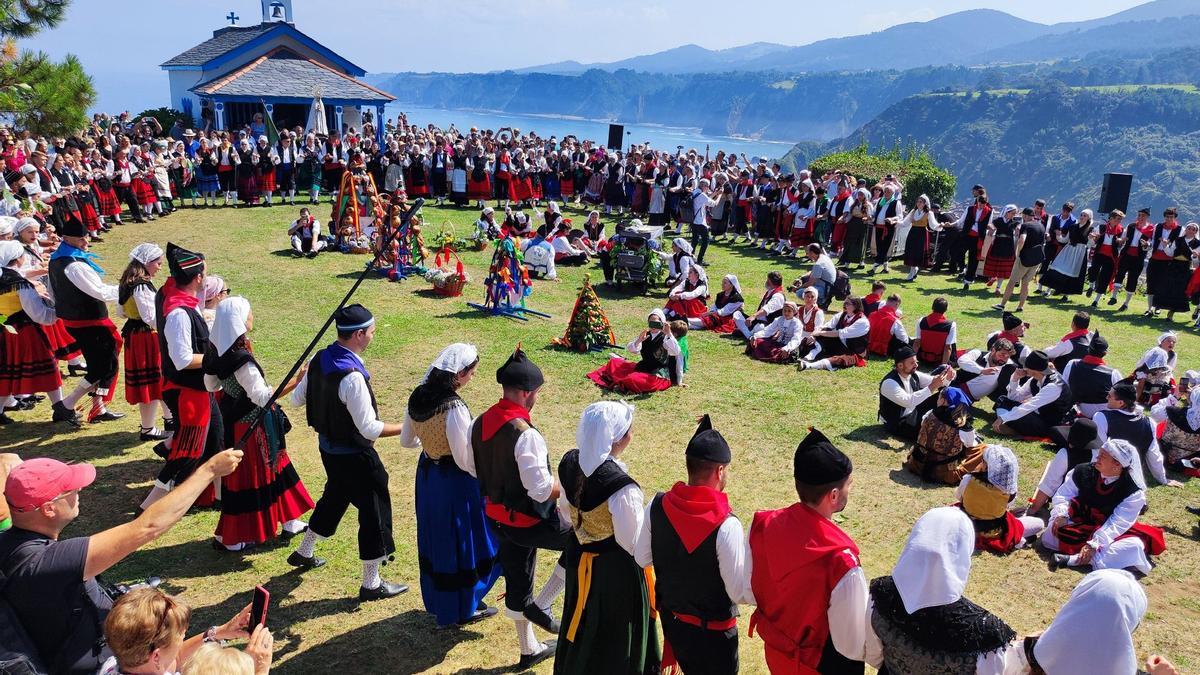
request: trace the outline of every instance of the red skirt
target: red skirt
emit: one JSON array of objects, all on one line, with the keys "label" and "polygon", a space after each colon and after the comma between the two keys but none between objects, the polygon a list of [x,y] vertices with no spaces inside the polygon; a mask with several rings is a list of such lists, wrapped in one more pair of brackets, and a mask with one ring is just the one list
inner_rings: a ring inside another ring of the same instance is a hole
[{"label": "red skirt", "polygon": [[55,357],[59,360],[66,360],[78,357],[81,353],[73,337],[69,334],[61,320],[57,320],[54,324],[41,327],[48,340]]},{"label": "red skirt", "polygon": [[598,386],[605,389],[614,389],[633,394],[663,391],[671,387],[671,381],[650,373],[637,372],[635,362],[615,357],[609,360],[603,367],[586,375]]},{"label": "red skirt", "polygon": [[430,195],[429,184],[414,185],[410,183],[406,187],[406,192],[409,197],[426,197]]},{"label": "red skirt", "polygon": [[572,178],[565,178],[560,181],[560,193],[562,197],[572,196],[575,192],[573,176]]},{"label": "red skirt", "polygon": [[87,200],[80,200],[80,204],[79,213],[82,220],[88,230],[94,232],[100,229],[101,225],[96,211],[91,202]]},{"label": "red skirt", "polygon": [[814,219],[809,218],[793,221],[789,242],[790,248],[799,249],[808,245],[812,240],[814,224]]},{"label": "red skirt", "polygon": [[522,201],[533,198],[533,187],[530,179],[527,177],[523,179],[515,178],[510,181],[510,189],[512,193],[512,199],[516,201]]},{"label": "red skirt", "polygon": [[795,220],[795,215],[786,211],[779,211],[776,216],[776,239],[781,240],[792,237],[793,224]]},{"label": "red skirt", "polygon": [[10,320],[6,325],[15,328],[16,334],[0,329],[0,341],[4,343],[0,353],[0,396],[21,395],[52,391],[61,387],[62,382],[57,363],[46,335],[37,324],[26,318],[15,323]]},{"label": "red skirt", "polygon": [[100,215],[108,217],[119,216],[122,210],[122,205],[114,189],[102,190],[98,188],[94,190],[100,209]]},{"label": "red skirt", "polygon": [[[1099,526],[1085,523],[1065,525],[1059,528],[1059,551],[1066,554],[1072,555],[1079,552]],[[1148,555],[1160,555],[1166,548],[1163,530],[1159,527],[1136,521],[1126,532],[1115,539],[1119,540],[1132,537],[1136,537],[1142,540]]]},{"label": "red skirt", "polygon": [[985,262],[982,272],[983,277],[988,278],[1007,279],[1011,274],[1014,263],[1014,258],[1010,257],[1004,258],[989,256]]},{"label": "red skirt", "polygon": [[[247,443],[243,460],[232,474],[222,479],[222,509],[215,533],[225,545],[241,543],[262,543],[276,536],[282,524],[299,517],[314,508],[314,503],[291,462],[286,450],[281,450],[274,470],[269,466],[266,437],[262,427],[258,426]],[[245,433],[248,424],[236,421],[233,431],[234,438],[239,438]]]},{"label": "red skirt", "polygon": [[469,199],[486,200],[492,197],[491,183],[489,178],[486,173],[482,181],[476,181],[471,177],[472,173],[468,173],[467,194]]},{"label": "red skirt", "polygon": [[788,363],[795,354],[784,352],[780,347],[780,343],[773,338],[754,339],[747,345],[746,354],[757,360],[773,363]]},{"label": "red skirt", "polygon": [[157,201],[156,193],[154,187],[149,183],[141,178],[133,178],[131,186],[136,200],[140,205],[151,204]]},{"label": "red skirt", "polygon": [[130,321],[125,324],[123,335],[125,346],[123,362],[126,401],[130,404],[150,403],[162,399],[161,386],[162,379],[160,350],[157,332],[148,328],[142,321]]},{"label": "red skirt", "polygon": [[736,324],[732,315],[726,316],[721,316],[715,312],[709,312],[698,317],[702,323],[705,330],[709,330],[715,333],[724,334],[732,333],[736,328]]},{"label": "red skirt", "polygon": [[1005,524],[999,534],[993,538],[977,533],[975,544],[975,551],[987,551],[999,555],[1005,555],[1014,551],[1024,538],[1024,526],[1019,519],[1010,512],[1007,512],[1005,520]]},{"label": "red skirt", "polygon": [[665,307],[667,311],[686,318],[697,318],[703,315],[708,311],[704,301],[699,298],[691,299],[673,299],[668,302]]},{"label": "red skirt", "polygon": [[276,174],[276,170],[272,169],[271,170],[262,172],[258,178],[258,184],[259,190],[263,193],[268,193],[273,192],[277,189]]}]

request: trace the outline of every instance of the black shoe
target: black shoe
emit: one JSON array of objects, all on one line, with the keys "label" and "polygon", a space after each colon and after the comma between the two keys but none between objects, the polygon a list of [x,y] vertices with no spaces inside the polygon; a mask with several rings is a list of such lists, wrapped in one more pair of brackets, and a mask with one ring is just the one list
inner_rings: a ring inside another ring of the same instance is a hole
[{"label": "black shoe", "polygon": [[498,609],[494,607],[490,607],[480,602],[479,608],[468,618],[458,623],[460,627],[472,624],[494,616],[498,613]]},{"label": "black shoe", "polygon": [[531,603],[523,610],[523,616],[532,623],[537,626],[550,633],[557,634],[560,630],[560,623],[542,609]]},{"label": "black shoe", "polygon": [[81,377],[87,374],[87,370],[86,366],[68,365],[68,375],[71,377]]},{"label": "black shoe", "polygon": [[73,409],[67,408],[61,401],[53,405],[52,422],[66,422],[71,426],[77,429],[82,427],[82,423],[79,415]]},{"label": "black shoe", "polygon": [[154,441],[163,441],[170,437],[170,435],[156,430],[152,428],[148,431],[142,428],[139,435],[139,440],[143,442]]},{"label": "black shoe", "polygon": [[317,251],[311,251],[307,253],[306,252],[305,257],[311,259],[317,257],[318,253]]},{"label": "black shoe", "polygon": [[1109,306],[1114,306],[1117,302],[1117,298],[1115,297],[1110,297],[1106,304]]},{"label": "black shoe", "polygon": [[543,661],[551,657],[555,654],[557,641],[556,639],[550,639],[545,642],[544,647],[541,651],[526,655],[521,655],[518,665],[518,670],[526,670]]},{"label": "black shoe", "polygon": [[4,413],[0,412],[0,425],[7,425],[11,424],[15,421]]},{"label": "black shoe", "polygon": [[26,397],[26,400],[32,401],[35,403],[40,403],[46,400],[46,396],[39,394],[35,394]]},{"label": "black shoe", "polygon": [[106,410],[105,412],[93,417],[89,422],[93,424],[101,422],[114,421],[124,418],[125,414]]},{"label": "black shoe", "polygon": [[292,566],[305,570],[318,568],[325,565],[327,560],[316,556],[308,557],[302,555],[297,551],[293,551],[287,559],[287,563]]},{"label": "black shoe", "polygon": [[305,533],[308,529],[307,524],[303,529],[297,532],[291,532],[285,529],[281,529],[279,537],[284,541],[288,541],[295,537]]},{"label": "black shoe", "polygon": [[1089,297],[1091,297],[1093,293],[1093,289],[1089,287],[1085,292],[1085,297],[1091,298]]},{"label": "black shoe", "polygon": [[170,451],[165,444],[166,443],[161,441],[156,443],[152,450],[156,455],[165,460],[169,457]]},{"label": "black shoe", "polygon": [[407,592],[409,589],[407,585],[381,580],[380,586],[374,589],[368,589],[364,587],[360,587],[359,592],[359,601],[364,602],[385,599]]},{"label": "black shoe", "polygon": [[1200,507],[1192,506],[1184,506],[1185,510],[1189,513],[1195,515],[1200,516]]},{"label": "black shoe", "polygon": [[1049,569],[1052,571],[1067,567],[1070,556],[1063,554],[1056,554],[1051,555],[1051,559],[1049,562]]},{"label": "black shoe", "polygon": [[253,542],[248,542],[238,549],[230,549],[215,539],[211,540],[211,545],[214,550],[224,553],[243,553],[257,548],[258,544]]}]

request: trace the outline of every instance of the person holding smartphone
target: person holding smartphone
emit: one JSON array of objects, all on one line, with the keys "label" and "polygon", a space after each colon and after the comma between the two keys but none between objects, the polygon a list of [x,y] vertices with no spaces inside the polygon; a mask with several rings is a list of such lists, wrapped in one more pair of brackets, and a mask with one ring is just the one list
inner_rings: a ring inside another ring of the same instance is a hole
[{"label": "person holding smartphone", "polygon": [[684,373],[681,347],[666,320],[663,310],[655,309],[648,316],[646,329],[627,346],[628,352],[640,354],[640,360],[636,362],[615,355],[601,368],[588,374],[588,378],[602,388],[632,394],[662,391],[674,386],[682,386]]}]

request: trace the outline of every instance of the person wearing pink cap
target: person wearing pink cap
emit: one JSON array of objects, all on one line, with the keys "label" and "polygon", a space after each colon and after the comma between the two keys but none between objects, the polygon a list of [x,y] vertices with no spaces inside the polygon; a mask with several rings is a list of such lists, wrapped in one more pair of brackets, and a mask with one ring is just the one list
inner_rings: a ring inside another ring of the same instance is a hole
[{"label": "person wearing pink cap", "polygon": [[69,465],[50,458],[32,458],[12,468],[5,482],[4,497],[11,512],[12,528],[0,534],[0,592],[28,635],[48,673],[94,673],[111,654],[103,639],[103,624],[113,602],[97,582],[96,577],[139,548],[157,539],[179,521],[203,490],[215,479],[230,474],[241,461],[242,451],[226,449],[193,472],[191,477],[131,521],[87,537],[60,539],[61,532],[80,515],[81,491],[96,479],[96,468],[86,463]]}]

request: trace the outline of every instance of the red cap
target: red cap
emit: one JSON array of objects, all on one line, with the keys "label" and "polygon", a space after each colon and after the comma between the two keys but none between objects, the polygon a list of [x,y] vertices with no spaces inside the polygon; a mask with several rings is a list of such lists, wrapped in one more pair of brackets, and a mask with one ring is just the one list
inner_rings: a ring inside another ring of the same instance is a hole
[{"label": "red cap", "polygon": [[48,458],[37,458],[24,461],[9,472],[3,495],[14,511],[21,512],[33,510],[67,492],[83,488],[94,482],[96,475],[95,467],[86,463],[68,465],[60,461]]}]

